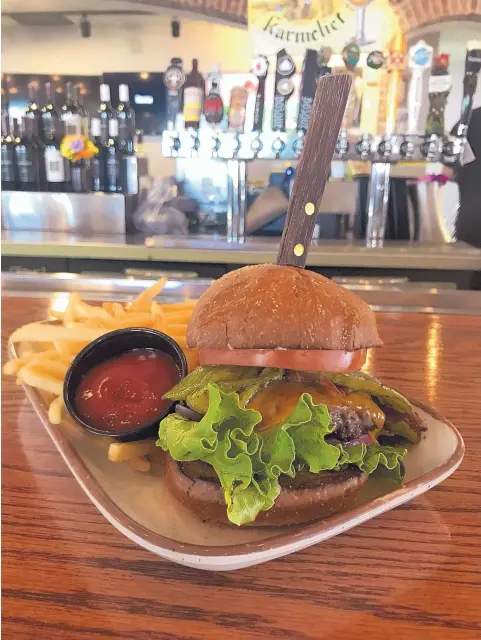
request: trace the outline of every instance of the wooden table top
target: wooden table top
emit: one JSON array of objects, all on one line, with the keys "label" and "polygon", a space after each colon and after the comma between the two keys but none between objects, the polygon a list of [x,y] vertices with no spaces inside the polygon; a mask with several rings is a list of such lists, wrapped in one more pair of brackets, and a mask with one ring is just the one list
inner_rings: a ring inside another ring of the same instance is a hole
[{"label": "wooden table top", "polygon": [[[96,509],[73,478],[21,389],[12,378],[3,378],[3,639],[93,640],[97,639],[236,640],[272,639],[317,640],[344,638],[378,640],[449,640],[481,638],[481,317],[402,314],[379,314],[378,320],[385,347],[371,355],[371,372],[393,386],[434,406],[458,427],[466,443],[466,457],[457,472],[437,488],[342,535],[295,554],[259,566],[228,573],[203,572],[170,563],[136,546],[111,526]],[[18,325],[47,317],[48,300],[3,297],[2,343]]]}]

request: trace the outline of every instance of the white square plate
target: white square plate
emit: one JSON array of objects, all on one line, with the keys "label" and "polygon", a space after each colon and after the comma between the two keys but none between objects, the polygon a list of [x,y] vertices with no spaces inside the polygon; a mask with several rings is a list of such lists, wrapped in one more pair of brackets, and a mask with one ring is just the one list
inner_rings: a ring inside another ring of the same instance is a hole
[{"label": "white square plate", "polygon": [[192,514],[171,497],[163,483],[161,463],[153,463],[150,473],[136,472],[126,464],[112,463],[107,459],[108,443],[107,439],[89,434],[68,418],[60,425],[51,425],[48,420],[46,399],[36,389],[25,387],[27,394],[47,431],[79,484],[101,513],[120,531],[137,544],[162,557],[184,565],[201,569],[222,571],[243,568],[286,555],[323,541],[397,506],[425,492],[451,475],[460,464],[464,454],[464,443],[457,429],[433,410],[415,402],[419,414],[426,420],[428,430],[420,443],[411,447],[405,460],[406,476],[402,486],[394,485],[388,481],[371,478],[352,507],[343,513],[310,524],[271,528],[241,528],[204,522]]}]

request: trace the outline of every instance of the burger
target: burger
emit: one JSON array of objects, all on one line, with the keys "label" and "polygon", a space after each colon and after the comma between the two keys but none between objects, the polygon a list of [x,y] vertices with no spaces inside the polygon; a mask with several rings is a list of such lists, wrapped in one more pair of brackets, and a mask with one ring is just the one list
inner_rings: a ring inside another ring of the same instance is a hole
[{"label": "burger", "polygon": [[367,349],[382,346],[374,315],[368,304],[351,292],[316,273],[290,266],[258,265],[235,270],[219,279],[200,297],[188,324],[187,345],[198,349],[200,365],[165,395],[176,402],[176,410],[160,422],[158,444],[165,452],[165,484],[175,498],[203,519],[242,525],[278,525],[303,523],[329,516],[346,508],[356,497],[371,475],[382,475],[402,483],[408,442],[418,442],[426,428],[407,398],[360,371],[366,361]]}]

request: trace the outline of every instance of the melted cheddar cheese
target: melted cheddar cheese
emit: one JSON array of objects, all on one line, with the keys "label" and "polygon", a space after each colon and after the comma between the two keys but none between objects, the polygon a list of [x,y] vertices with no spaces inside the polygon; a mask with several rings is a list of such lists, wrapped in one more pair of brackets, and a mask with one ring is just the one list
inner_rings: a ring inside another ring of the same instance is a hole
[{"label": "melted cheddar cheese", "polygon": [[309,393],[315,404],[324,404],[328,407],[348,407],[354,410],[367,411],[376,427],[371,432],[374,437],[383,427],[385,420],[385,416],[383,412],[369,396],[359,392],[345,394],[335,387],[324,388],[311,383],[296,382],[283,380],[279,380],[272,383],[254,397],[248,404],[248,408],[256,410],[262,415],[262,421],[259,429],[279,424],[289,416],[295,408],[302,393]]}]

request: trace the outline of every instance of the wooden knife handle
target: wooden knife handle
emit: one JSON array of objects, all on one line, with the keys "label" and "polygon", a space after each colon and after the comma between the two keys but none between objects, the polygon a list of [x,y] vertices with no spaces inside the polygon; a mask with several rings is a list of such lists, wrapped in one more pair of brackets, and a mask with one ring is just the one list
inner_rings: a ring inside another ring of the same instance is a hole
[{"label": "wooden knife handle", "polygon": [[352,80],[350,74],[324,75],[318,82],[310,120],[297,170],[277,259],[277,264],[297,266],[301,268],[305,266],[307,254],[312,238],[316,217],[322,198],[325,186],[329,177],[331,163],[348,98]]}]

